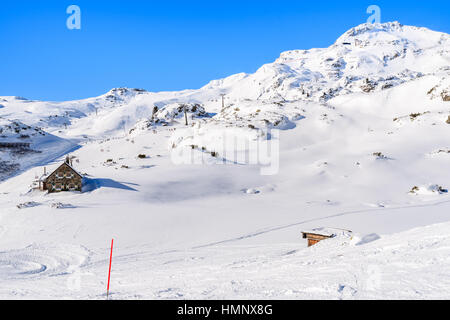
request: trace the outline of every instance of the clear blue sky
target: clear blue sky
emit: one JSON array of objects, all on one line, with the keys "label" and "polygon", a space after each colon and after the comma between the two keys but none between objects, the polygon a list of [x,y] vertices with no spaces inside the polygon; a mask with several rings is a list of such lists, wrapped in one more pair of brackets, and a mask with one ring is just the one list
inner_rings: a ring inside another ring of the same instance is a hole
[{"label": "clear blue sky", "polygon": [[[381,22],[396,20],[404,24],[423,26],[436,30],[450,33],[450,0],[406,1],[348,1],[226,0],[193,1],[95,0],[42,0],[38,1],[2,0],[0,4],[0,95],[17,95],[32,99],[59,100],[77,99],[100,95],[112,88],[122,86],[143,88],[150,91],[175,90],[201,87],[210,80],[224,77],[239,72],[253,72],[264,63],[272,62],[285,50],[330,46],[344,31],[367,20],[366,8],[373,3],[381,7]],[[81,30],[68,30],[66,26],[67,14],[66,9],[71,3],[81,7]]]}]

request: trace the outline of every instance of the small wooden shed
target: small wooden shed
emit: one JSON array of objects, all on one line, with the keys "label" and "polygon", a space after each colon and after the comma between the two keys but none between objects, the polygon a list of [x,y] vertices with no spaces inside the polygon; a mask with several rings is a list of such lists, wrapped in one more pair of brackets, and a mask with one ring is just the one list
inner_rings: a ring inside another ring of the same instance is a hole
[{"label": "small wooden shed", "polygon": [[308,247],[309,247],[319,242],[319,241],[327,239],[332,238],[336,235],[335,234],[324,231],[317,231],[311,230],[313,231],[306,231],[302,232],[302,238],[308,240]]},{"label": "small wooden shed", "polygon": [[351,237],[353,231],[339,228],[327,227],[320,227],[322,228],[317,228],[307,231],[303,231],[302,234],[302,238],[308,240],[308,247],[309,247],[323,240],[333,238],[337,236],[342,237]]}]

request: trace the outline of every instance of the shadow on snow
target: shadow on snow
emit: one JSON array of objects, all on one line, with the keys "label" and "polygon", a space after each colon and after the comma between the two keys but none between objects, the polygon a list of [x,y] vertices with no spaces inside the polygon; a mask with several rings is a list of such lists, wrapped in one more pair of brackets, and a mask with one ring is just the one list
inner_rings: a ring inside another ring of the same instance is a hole
[{"label": "shadow on snow", "polygon": [[134,185],[136,186],[138,184],[127,183],[123,183],[107,178],[97,178],[93,179],[89,178],[83,178],[83,192],[89,192],[102,188],[112,188],[125,190],[132,191],[137,191],[137,190],[127,185]]}]

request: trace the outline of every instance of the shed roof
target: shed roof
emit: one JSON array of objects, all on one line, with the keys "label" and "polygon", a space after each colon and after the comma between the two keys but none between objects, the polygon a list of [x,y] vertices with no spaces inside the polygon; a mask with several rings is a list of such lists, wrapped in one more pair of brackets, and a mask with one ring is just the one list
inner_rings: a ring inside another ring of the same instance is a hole
[{"label": "shed roof", "polygon": [[351,233],[351,231],[337,228],[325,227],[319,227],[321,228],[316,228],[308,230],[302,231],[303,234],[310,234],[322,236],[327,237],[333,237],[339,235]]}]

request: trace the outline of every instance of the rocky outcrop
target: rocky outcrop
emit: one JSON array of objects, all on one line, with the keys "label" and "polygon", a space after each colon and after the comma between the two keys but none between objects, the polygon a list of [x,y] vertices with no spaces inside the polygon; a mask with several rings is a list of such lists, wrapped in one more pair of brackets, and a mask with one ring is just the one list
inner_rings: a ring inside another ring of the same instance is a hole
[{"label": "rocky outcrop", "polygon": [[441,96],[443,100],[444,101],[448,101],[446,102],[450,101],[450,93],[446,91],[443,91],[441,94]]}]

